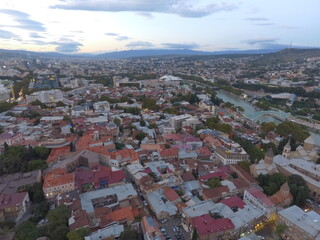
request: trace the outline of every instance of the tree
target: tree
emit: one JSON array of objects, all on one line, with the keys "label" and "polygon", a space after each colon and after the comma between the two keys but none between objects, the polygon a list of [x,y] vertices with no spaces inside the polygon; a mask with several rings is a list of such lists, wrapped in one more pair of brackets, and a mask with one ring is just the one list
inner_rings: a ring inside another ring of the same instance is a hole
[{"label": "tree", "polygon": [[139,125],[143,127],[146,126],[146,123],[142,118],[139,123],[141,124]]},{"label": "tree", "polygon": [[157,128],[158,127],[156,123],[152,123],[150,124],[149,124],[148,128],[151,129]]},{"label": "tree", "polygon": [[214,188],[220,186],[221,186],[221,182],[220,179],[216,178],[211,178],[207,181],[207,185],[211,188]]},{"label": "tree", "polygon": [[53,239],[58,240],[65,240],[68,232],[68,218],[69,220],[71,214],[71,210],[66,206],[65,205],[62,205],[48,212],[47,218],[49,221],[48,231],[48,235]]},{"label": "tree", "polygon": [[284,223],[280,223],[278,224],[277,224],[275,228],[275,232],[278,238],[281,238],[282,233],[287,229],[288,229],[288,226]]},{"label": "tree", "polygon": [[135,138],[139,141],[139,145],[140,145],[142,140],[146,137],[146,134],[142,132],[138,132],[140,133],[136,134]]},{"label": "tree", "polygon": [[310,133],[307,131],[301,128],[300,125],[297,124],[292,122],[283,122],[276,127],[276,133],[277,133],[282,136],[286,137],[291,136],[291,140],[292,138],[294,139],[301,143],[308,137],[310,136]]},{"label": "tree", "polygon": [[264,175],[260,174],[257,179],[257,180],[259,183],[259,184],[264,190],[267,196],[270,196],[277,192],[283,184],[287,181],[287,177],[284,175],[280,173],[276,173],[271,175],[268,174]]},{"label": "tree", "polygon": [[263,134],[266,134],[270,132],[275,130],[276,126],[276,124],[272,122],[263,122],[261,125],[261,132],[262,130]]},{"label": "tree", "polygon": [[67,105],[62,102],[63,101],[58,101],[56,104],[56,107],[63,107]]},{"label": "tree", "polygon": [[121,124],[121,120],[118,118],[114,118],[113,122],[118,126]]},{"label": "tree", "polygon": [[67,232],[67,236],[68,240],[83,240],[85,236],[89,235],[90,231],[88,228],[80,228],[80,229],[72,231],[68,233]]},{"label": "tree", "polygon": [[139,239],[139,235],[138,232],[130,227],[129,227],[126,229],[120,234],[120,239],[123,240],[137,240]]},{"label": "tree", "polygon": [[192,239],[190,240],[198,240],[198,234],[196,228],[193,229]]},{"label": "tree", "polygon": [[32,160],[29,162],[28,163],[27,171],[31,171],[40,169],[44,169],[47,168],[47,165],[45,161],[44,160],[40,160],[40,159],[38,160]]},{"label": "tree", "polygon": [[305,205],[306,201],[306,200],[309,196],[309,190],[304,179],[299,175],[293,174],[294,175],[290,175],[288,179],[288,183],[290,188],[290,191],[293,197],[293,204],[298,205],[296,206],[302,207]]},{"label": "tree", "polygon": [[34,240],[40,237],[40,231],[36,226],[36,224],[35,224],[30,221],[26,221],[18,226],[15,231],[15,235],[14,240]]},{"label": "tree", "polygon": [[236,178],[238,178],[238,176],[237,172],[232,171],[234,172],[231,173],[231,177],[235,179]]},{"label": "tree", "polygon": [[238,165],[243,169],[248,172],[250,172],[250,162],[245,160],[243,161],[238,162]]},{"label": "tree", "polygon": [[47,159],[51,151],[51,149],[41,146],[35,146],[34,149],[36,157],[40,158],[41,159]]}]

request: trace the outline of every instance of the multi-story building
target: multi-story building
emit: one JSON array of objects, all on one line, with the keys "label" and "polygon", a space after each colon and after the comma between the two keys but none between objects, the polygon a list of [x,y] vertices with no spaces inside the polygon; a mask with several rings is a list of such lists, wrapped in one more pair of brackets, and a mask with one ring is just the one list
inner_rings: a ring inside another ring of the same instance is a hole
[{"label": "multi-story building", "polygon": [[285,239],[298,240],[315,240],[320,239],[320,215],[314,211],[306,212],[300,208],[295,205],[288,208],[281,210],[278,214],[278,223],[285,224],[287,227],[282,234]]},{"label": "multi-story building", "polygon": [[276,210],[275,204],[259,189],[255,187],[250,187],[250,188],[244,191],[244,195],[243,198],[244,202],[253,206],[261,210],[265,213],[266,217],[271,218],[275,212]]},{"label": "multi-story building", "polygon": [[311,197],[318,201],[320,201],[320,165],[306,160],[293,158],[294,159],[289,159],[280,155],[278,155],[274,157],[273,161],[276,165],[279,172],[287,176],[294,174],[301,176],[305,181],[309,189]]},{"label": "multi-story building", "polygon": [[156,220],[151,216],[145,216],[142,218],[141,225],[142,229],[144,238],[146,240],[163,240],[165,239],[162,233],[159,229],[159,226]]},{"label": "multi-story building", "polygon": [[181,127],[182,129],[182,123],[186,120],[192,117],[190,114],[185,114],[183,115],[175,116],[170,119],[170,123],[172,127],[176,130],[180,129]]},{"label": "multi-story building", "polygon": [[55,90],[51,90],[45,91],[35,92],[30,95],[26,95],[26,101],[29,103],[38,100],[43,103],[52,103],[64,100],[62,91],[61,90],[53,89]]},{"label": "multi-story building", "polygon": [[26,212],[28,207],[30,203],[29,195],[28,192],[22,192],[18,193],[14,193],[2,195],[0,195],[0,221],[11,220],[17,220]]},{"label": "multi-story building", "polygon": [[215,155],[223,165],[237,164],[238,162],[243,161],[247,161],[249,160],[249,156],[245,150],[241,147],[237,147],[229,149],[229,148],[223,146],[219,146],[216,148]]},{"label": "multi-story building", "polygon": [[61,193],[69,192],[75,190],[75,177],[74,173],[68,173],[64,170],[59,168],[57,168],[52,171],[47,173],[44,179],[43,190],[44,193],[46,198],[51,198],[56,196]]}]

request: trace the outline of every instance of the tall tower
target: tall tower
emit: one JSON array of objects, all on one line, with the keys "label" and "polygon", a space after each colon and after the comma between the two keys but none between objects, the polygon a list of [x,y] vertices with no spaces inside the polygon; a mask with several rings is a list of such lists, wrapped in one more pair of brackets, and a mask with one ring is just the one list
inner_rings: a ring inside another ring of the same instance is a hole
[{"label": "tall tower", "polygon": [[283,157],[288,158],[289,155],[291,151],[290,141],[290,139],[284,147],[282,154]]},{"label": "tall tower", "polygon": [[272,148],[270,148],[265,155],[264,162],[266,165],[272,165],[273,161],[273,158],[274,156]]}]

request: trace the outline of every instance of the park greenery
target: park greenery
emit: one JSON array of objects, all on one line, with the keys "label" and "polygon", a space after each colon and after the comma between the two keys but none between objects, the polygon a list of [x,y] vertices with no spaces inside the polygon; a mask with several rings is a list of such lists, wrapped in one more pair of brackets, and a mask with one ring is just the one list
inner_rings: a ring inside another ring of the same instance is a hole
[{"label": "park greenery", "polygon": [[286,137],[290,136],[292,140],[293,139],[299,142],[299,143],[303,143],[304,140],[310,136],[310,133],[304,129],[299,125],[295,123],[291,122],[282,122],[284,123],[280,123],[276,128],[275,132],[282,136],[282,137]]},{"label": "park greenery", "polygon": [[276,193],[285,182],[289,182],[288,183],[293,199],[292,205],[296,205],[300,207],[304,206],[306,202],[306,200],[309,196],[309,191],[304,179],[301,176],[293,174],[288,177],[280,173],[274,173],[276,174],[268,175],[270,174],[264,175],[260,174],[257,178],[257,180],[259,184],[263,189],[267,196],[270,196]]},{"label": "park greenery", "polygon": [[207,184],[211,189],[221,186],[221,182],[219,178],[210,178],[207,182]]},{"label": "park greenery", "polygon": [[0,157],[0,175],[15,173],[20,172],[25,172],[40,169],[46,168],[46,163],[45,161],[49,155],[51,150],[47,148],[40,146],[33,147],[19,146],[9,146],[6,144],[4,144],[4,153]]}]

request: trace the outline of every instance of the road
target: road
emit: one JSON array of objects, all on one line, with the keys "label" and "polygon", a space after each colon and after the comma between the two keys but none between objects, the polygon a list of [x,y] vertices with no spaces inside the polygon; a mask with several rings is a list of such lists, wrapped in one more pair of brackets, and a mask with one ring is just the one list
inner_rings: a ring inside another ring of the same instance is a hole
[{"label": "road", "polygon": [[[165,234],[168,240],[170,238],[173,240],[178,239],[183,240],[189,240],[191,239],[189,235],[181,226],[181,218],[179,217],[172,217],[165,220],[167,220],[164,224],[160,219],[159,223],[160,227],[166,229]],[[174,231],[173,228],[175,227],[179,227],[179,229],[178,231]]]},{"label": "road", "polygon": [[255,233],[259,236],[265,237],[263,238],[266,240],[272,240],[276,239],[275,235],[274,234],[274,230],[275,224],[276,223],[273,222],[265,224],[263,228]]}]

